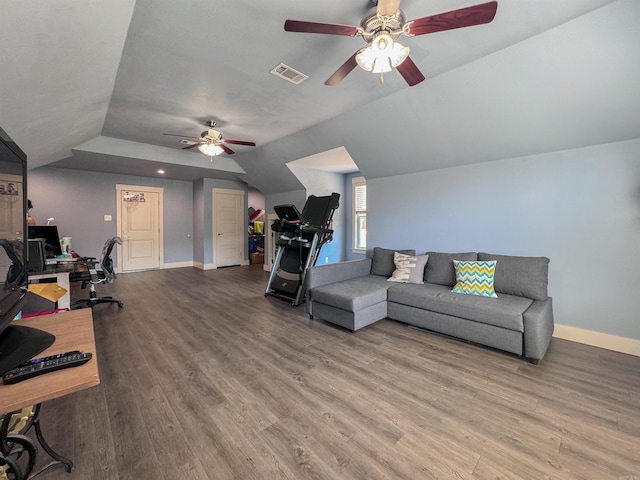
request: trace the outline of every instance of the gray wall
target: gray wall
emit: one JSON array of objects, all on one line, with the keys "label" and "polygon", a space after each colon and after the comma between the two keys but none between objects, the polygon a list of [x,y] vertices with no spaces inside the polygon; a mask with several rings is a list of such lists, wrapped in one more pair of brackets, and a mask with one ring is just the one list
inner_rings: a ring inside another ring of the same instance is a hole
[{"label": "gray wall", "polygon": [[636,279],[640,264],[640,140],[629,141],[481,164],[371,180],[367,180],[368,208],[368,247],[415,248],[419,254],[428,251],[484,251],[493,253],[529,256],[546,256],[551,259],[549,292],[553,298],[556,323],[640,340],[640,299]]},{"label": "gray wall", "polygon": [[193,236],[194,262],[204,265],[205,261],[204,244],[204,196],[203,192],[204,186],[204,180],[200,180],[193,183],[193,221],[194,229]]},{"label": "gray wall", "polygon": [[[39,225],[46,225],[48,217],[54,217],[60,236],[72,236],[72,248],[82,255],[99,257],[106,238],[116,235],[116,184],[139,185],[153,187],[160,187],[164,189],[164,212],[164,263],[183,262],[191,262],[194,256],[193,247],[193,188],[191,182],[118,175],[48,167],[42,167],[28,171],[28,196],[34,204],[32,214]],[[113,221],[107,223],[103,218],[106,213],[112,215]]]}]

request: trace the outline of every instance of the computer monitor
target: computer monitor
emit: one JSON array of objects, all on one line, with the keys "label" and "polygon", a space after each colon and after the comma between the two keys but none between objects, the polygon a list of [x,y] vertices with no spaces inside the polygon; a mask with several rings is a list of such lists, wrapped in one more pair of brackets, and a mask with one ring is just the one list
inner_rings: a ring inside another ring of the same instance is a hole
[{"label": "computer monitor", "polygon": [[31,239],[43,238],[45,241],[45,252],[47,258],[51,258],[61,256],[62,252],[60,242],[57,226],[28,226],[28,238]]},{"label": "computer monitor", "polygon": [[45,349],[53,343],[56,337],[46,332],[21,325],[17,322],[13,322],[24,306],[27,288],[27,270],[28,244],[24,234],[27,226],[26,215],[28,211],[26,193],[27,161],[25,153],[21,150],[4,130],[0,127],[0,195],[2,199],[0,206],[1,217],[5,223],[4,233],[0,238],[0,309],[0,374],[31,358]]}]

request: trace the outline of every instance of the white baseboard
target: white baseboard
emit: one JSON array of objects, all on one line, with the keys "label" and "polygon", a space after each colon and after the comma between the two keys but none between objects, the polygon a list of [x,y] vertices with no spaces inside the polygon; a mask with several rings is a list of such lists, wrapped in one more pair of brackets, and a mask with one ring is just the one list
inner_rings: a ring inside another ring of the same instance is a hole
[{"label": "white baseboard", "polygon": [[200,262],[193,262],[193,266],[202,270],[207,270],[216,269],[217,267],[213,264],[204,264]]},{"label": "white baseboard", "polygon": [[553,336],[559,338],[602,348],[636,356],[640,356],[640,340],[612,335],[565,325],[555,324]]},{"label": "white baseboard", "polygon": [[180,262],[164,263],[161,268],[162,269],[182,268],[185,267],[193,267],[195,262],[191,261],[187,261],[185,262]]}]

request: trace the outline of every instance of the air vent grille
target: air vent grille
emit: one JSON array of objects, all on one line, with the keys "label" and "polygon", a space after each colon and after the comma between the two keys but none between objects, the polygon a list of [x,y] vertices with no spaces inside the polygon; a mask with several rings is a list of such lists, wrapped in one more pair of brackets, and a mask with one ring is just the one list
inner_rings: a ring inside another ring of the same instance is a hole
[{"label": "air vent grille", "polygon": [[288,81],[297,85],[310,77],[286,65],[281,63],[271,71],[271,73]]}]

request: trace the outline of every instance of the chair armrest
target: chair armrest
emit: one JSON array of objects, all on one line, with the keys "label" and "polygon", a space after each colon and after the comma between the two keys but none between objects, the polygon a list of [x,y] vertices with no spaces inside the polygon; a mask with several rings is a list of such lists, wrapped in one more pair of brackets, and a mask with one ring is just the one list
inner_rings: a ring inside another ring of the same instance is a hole
[{"label": "chair armrest", "polygon": [[363,276],[370,274],[372,260],[368,258],[356,260],[347,261],[330,264],[314,266],[307,269],[305,281],[307,291],[318,286],[329,284]]}]

